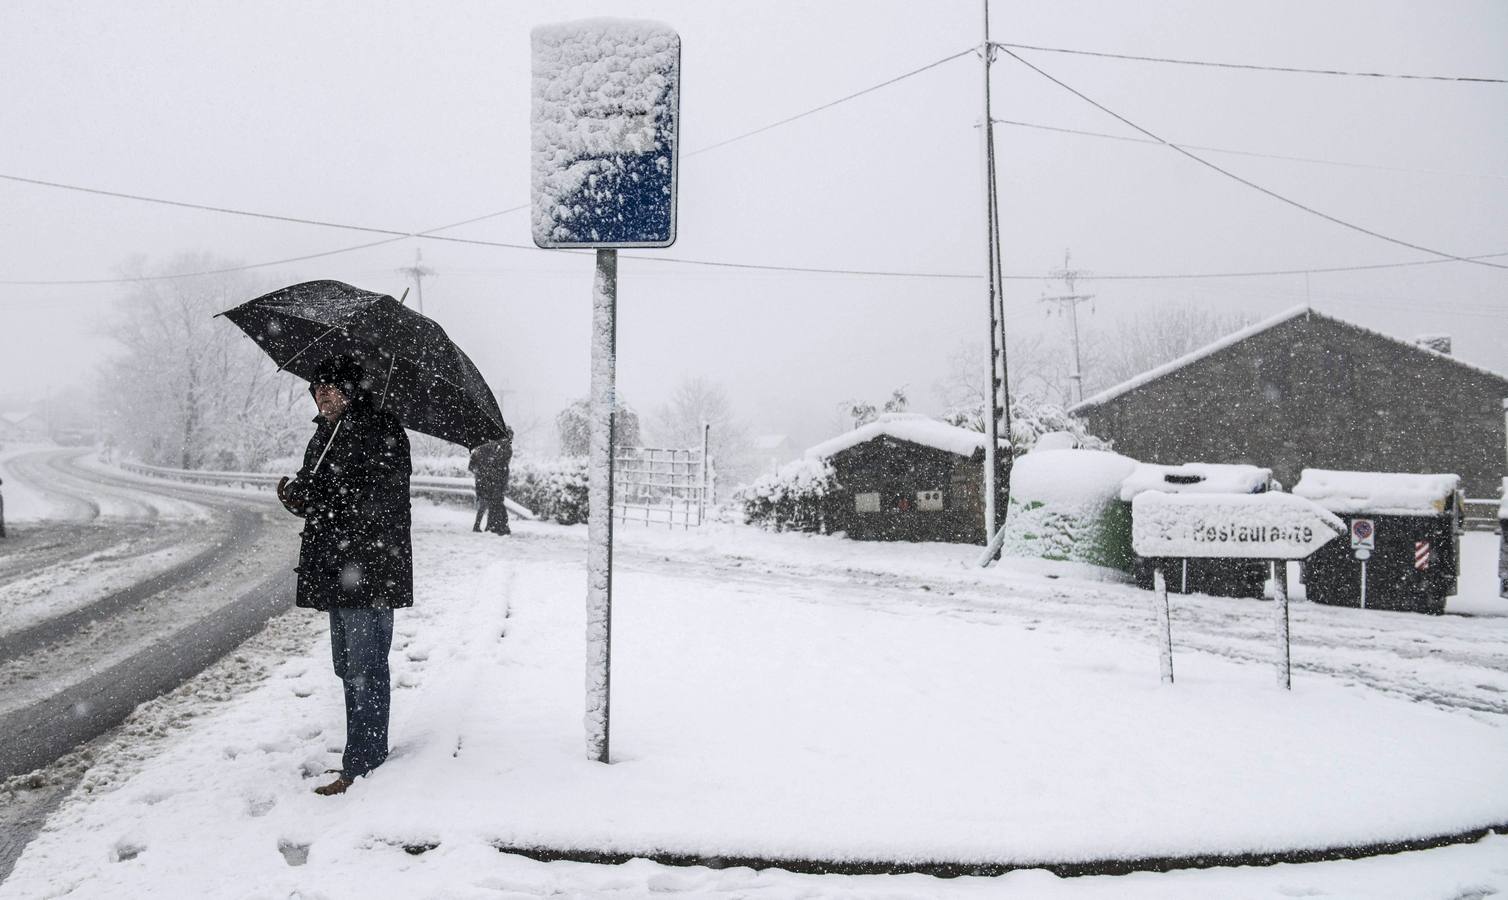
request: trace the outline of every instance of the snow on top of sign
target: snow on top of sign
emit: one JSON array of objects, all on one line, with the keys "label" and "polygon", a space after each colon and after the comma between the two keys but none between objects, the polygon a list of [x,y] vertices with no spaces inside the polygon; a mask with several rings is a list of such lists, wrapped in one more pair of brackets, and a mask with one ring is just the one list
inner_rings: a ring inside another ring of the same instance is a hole
[{"label": "snow on top of sign", "polygon": [[1452,474],[1413,474],[1304,469],[1292,493],[1311,500],[1332,512],[1346,514],[1437,515],[1444,511],[1446,499],[1458,488],[1459,476]]},{"label": "snow on top of sign", "polygon": [[1226,493],[1249,494],[1260,492],[1268,488],[1273,473],[1269,469],[1250,465],[1189,463],[1175,466],[1141,463],[1121,485],[1120,499],[1130,501],[1141,492],[1153,490],[1169,493]]},{"label": "snow on top of sign", "polygon": [[1470,370],[1497,378],[1508,380],[1502,373],[1469,363],[1449,354],[1321,313],[1309,306],[1299,306],[1253,324],[1182,356],[1149,370],[1126,381],[1106,389],[1070,407],[1068,413],[1073,414],[1087,407],[1104,403],[1243,341],[1255,335],[1297,318],[1312,315],[1338,322],[1350,328],[1379,337],[1421,353],[1444,359]]},{"label": "snow on top of sign", "polygon": [[[812,447],[806,451],[805,456],[825,458],[882,435],[964,456],[970,456],[986,447],[987,439],[983,433],[950,425],[924,415],[909,413],[888,413],[882,415],[875,421]],[[1001,450],[1009,448],[1008,441],[1001,439],[998,445]]]},{"label": "snow on top of sign", "polygon": [[1135,460],[1113,452],[1083,449],[1064,449],[1060,450],[1035,450],[1014,461],[1011,477],[1012,502],[1028,503],[1039,502],[1064,509],[1100,505],[1119,497],[1120,485],[1138,465]]},{"label": "snow on top of sign", "polygon": [[[536,242],[590,239],[574,233],[569,220],[576,211],[570,201],[590,179],[599,175],[604,160],[623,155],[645,155],[667,150],[676,133],[675,83],[679,71],[680,38],[671,27],[654,21],[595,18],[535,27],[532,32],[532,130],[531,171],[534,190],[533,232]],[[655,165],[666,170],[672,163],[667,154],[655,159]]]},{"label": "snow on top of sign", "polygon": [[1342,520],[1305,499],[1273,491],[1260,494],[1224,493],[1174,494],[1150,489],[1137,495],[1133,501],[1133,544],[1139,556],[1156,557],[1301,559],[1346,530]]}]

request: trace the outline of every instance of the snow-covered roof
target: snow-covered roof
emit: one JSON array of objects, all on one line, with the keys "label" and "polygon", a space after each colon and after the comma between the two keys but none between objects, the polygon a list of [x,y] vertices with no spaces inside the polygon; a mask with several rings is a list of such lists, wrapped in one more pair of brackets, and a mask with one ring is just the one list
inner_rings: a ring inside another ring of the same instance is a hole
[{"label": "snow-covered roof", "polygon": [[1334,513],[1344,514],[1437,515],[1444,511],[1447,499],[1459,486],[1459,476],[1452,474],[1407,474],[1304,469],[1292,491],[1295,495],[1309,499]]},{"label": "snow-covered roof", "polygon": [[10,423],[18,425],[27,420],[35,417],[35,413],[28,411],[14,411],[0,413],[0,418]]},{"label": "snow-covered roof", "polygon": [[1121,485],[1120,496],[1122,500],[1129,501],[1142,492],[1152,490],[1168,493],[1226,493],[1249,494],[1266,490],[1272,477],[1271,469],[1248,465],[1191,463],[1176,466],[1141,463]]},{"label": "snow-covered roof", "polygon": [[[830,457],[840,452],[883,435],[899,440],[926,446],[967,457],[986,447],[987,437],[982,433],[950,425],[922,414],[904,413],[888,413],[882,415],[875,421],[811,447],[804,453],[808,457]],[[1002,438],[997,446],[1002,449],[1009,448],[1009,442]]]},{"label": "snow-covered roof", "polygon": [[784,445],[789,443],[789,439],[787,435],[783,434],[766,434],[755,437],[753,441],[754,447],[759,450],[772,450],[777,449]]},{"label": "snow-covered roof", "polygon": [[1465,362],[1450,354],[1440,352],[1425,346],[1323,314],[1306,305],[1296,307],[1251,325],[1094,395],[1069,408],[1068,413],[1073,414],[1087,407],[1104,403],[1279,325],[1301,317],[1316,316],[1384,339],[1415,351],[1443,359],[1470,370],[1508,381],[1508,377],[1501,373]]}]

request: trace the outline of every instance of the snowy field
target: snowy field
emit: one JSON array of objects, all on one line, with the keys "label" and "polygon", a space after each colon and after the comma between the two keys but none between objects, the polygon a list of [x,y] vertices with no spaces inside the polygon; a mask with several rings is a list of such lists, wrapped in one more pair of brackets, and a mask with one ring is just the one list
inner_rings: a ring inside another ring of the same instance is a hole
[{"label": "snowy field", "polygon": [[1508,623],[1491,574],[1496,536],[1469,536],[1462,593],[1443,618],[1294,605],[1294,691],[1278,690],[1271,662],[1271,602],[1175,597],[1176,686],[1160,684],[1149,596],[1092,569],[1016,563],[978,571],[973,546],[868,544],[723,526],[685,534],[621,527],[615,582],[613,765],[587,762],[582,725],[585,529],[522,523],[511,538],[471,534],[469,513],[426,506],[416,512],[416,608],[398,612],[392,760],[342,798],[317,798],[309,790],[339,758],[344,716],[323,630],[306,627],[290,656],[286,640],[254,639],[230,665],[266,671],[217,699],[187,688],[149,706],[133,729],[153,750],[114,754],[107,737],[95,751],[111,771],[68,798],[1,887],[0,897],[485,897],[579,895],[1173,897],[1481,897],[1508,890],[1508,837],[1366,860],[1061,879],[1038,868],[992,878],[794,874],[777,870],[538,862],[497,848],[898,863],[1036,863],[1314,849],[1452,833],[1508,821]]}]

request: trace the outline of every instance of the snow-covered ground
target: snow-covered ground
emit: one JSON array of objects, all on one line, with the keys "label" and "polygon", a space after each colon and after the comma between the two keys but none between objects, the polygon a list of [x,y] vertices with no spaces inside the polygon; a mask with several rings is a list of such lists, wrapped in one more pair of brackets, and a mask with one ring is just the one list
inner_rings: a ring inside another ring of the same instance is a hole
[{"label": "snow-covered ground", "polygon": [[585,530],[522,522],[511,539],[472,533],[465,511],[425,506],[416,512],[417,607],[398,613],[392,760],[342,798],[310,794],[343,742],[341,697],[322,630],[279,624],[205,678],[235,690],[182,690],[145,708],[123,734],[90,749],[102,773],[70,796],[0,888],[0,897],[475,897],[673,893],[782,896],[1273,897],[1481,897],[1508,890],[1508,838],[1356,861],[1060,879],[1038,868],[993,878],[795,874],[774,870],[536,862],[498,847],[812,860],[1022,863],[1322,848],[1443,834],[1508,820],[1508,621],[1495,591],[1496,535],[1468,536],[1462,594],[1443,618],[1294,605],[1294,691],[1278,690],[1271,665],[1271,603],[1175,597],[1176,685],[1160,684],[1148,596],[1092,568],[1011,563],[979,571],[974,546],[869,544],[724,526],[683,533],[620,527],[615,577],[612,766],[587,761],[582,727]]}]

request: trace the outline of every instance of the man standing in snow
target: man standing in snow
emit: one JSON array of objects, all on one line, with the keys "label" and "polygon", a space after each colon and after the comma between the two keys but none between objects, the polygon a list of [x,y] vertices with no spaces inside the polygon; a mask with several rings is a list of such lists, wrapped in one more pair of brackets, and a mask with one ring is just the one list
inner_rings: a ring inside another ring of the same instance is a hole
[{"label": "man standing in snow", "polygon": [[393,609],[412,606],[413,598],[409,480],[411,472],[409,444],[401,423],[372,400],[370,379],[355,358],[336,355],[320,365],[309,387],[318,408],[317,428],[306,449],[303,464],[294,478],[279,481],[277,496],[291,512],[305,519],[298,567],[297,606],[329,612],[334,670],[343,683],[347,725],[346,743],[338,778],[314,791],[326,796],[344,793],[356,779],[369,773],[387,759],[391,694],[388,658],[393,633]]},{"label": "man standing in snow", "polygon": [[495,534],[506,535],[511,533],[505,502],[509,479],[509,468],[511,463],[513,431],[505,426],[505,433],[502,439],[480,445],[472,451],[468,469],[475,474],[476,484],[477,513],[473,531],[482,531],[483,519],[487,519],[486,530]]}]

